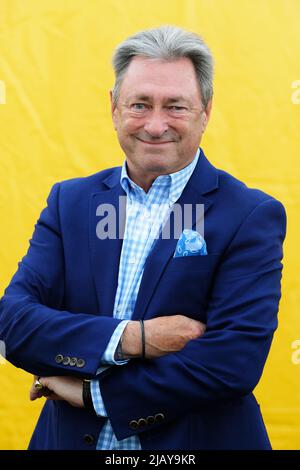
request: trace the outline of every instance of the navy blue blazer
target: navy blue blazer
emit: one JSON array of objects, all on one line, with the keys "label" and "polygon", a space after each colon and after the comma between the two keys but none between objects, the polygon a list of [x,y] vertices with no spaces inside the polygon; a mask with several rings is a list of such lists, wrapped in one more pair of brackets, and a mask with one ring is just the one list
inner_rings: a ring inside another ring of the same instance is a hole
[{"label": "navy blue blazer", "polygon": [[[180,204],[205,204],[205,238],[209,255],[173,258],[177,240],[159,239],[147,259],[133,316],[136,319],[181,313],[206,323],[207,329],[204,337],[189,342],[181,351],[153,360],[131,360],[128,365],[110,368],[98,378],[107,412],[114,431],[119,440],[135,434],[139,435],[142,449],[269,449],[270,445],[258,405],[252,393],[261,376],[277,323],[277,314],[280,294],[282,247],[286,226],[285,212],[281,203],[257,189],[251,189],[227,173],[212,166],[201,151],[197,166],[179,200]],[[35,228],[28,252],[19,265],[0,303],[0,338],[6,343],[7,359],[16,366],[39,376],[70,375],[94,379],[101,358],[119,321],[112,316],[118,276],[118,268],[122,243],[120,239],[99,239],[96,234],[98,205],[106,203],[114,204],[117,210],[119,196],[124,195],[120,182],[120,167],[106,170],[88,177],[69,180],[54,185]],[[93,449],[105,420],[86,410],[74,408],[64,401],[46,401],[30,443],[30,449]],[[78,363],[58,360],[61,356],[76,358]],[[131,421],[141,421],[135,429]]]}]

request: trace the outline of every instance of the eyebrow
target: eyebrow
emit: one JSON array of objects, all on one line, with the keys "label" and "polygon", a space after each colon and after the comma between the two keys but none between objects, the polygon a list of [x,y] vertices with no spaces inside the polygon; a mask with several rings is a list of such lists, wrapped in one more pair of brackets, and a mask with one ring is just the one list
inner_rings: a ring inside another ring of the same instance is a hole
[{"label": "eyebrow", "polygon": [[[166,99],[166,102],[171,103],[180,102],[184,101],[183,102],[190,104],[189,100],[186,98],[182,96],[178,95],[179,96],[170,97]],[[129,100],[136,100],[147,101],[151,100],[151,97],[147,95],[142,94],[140,95],[131,95],[133,96],[129,97]]]}]

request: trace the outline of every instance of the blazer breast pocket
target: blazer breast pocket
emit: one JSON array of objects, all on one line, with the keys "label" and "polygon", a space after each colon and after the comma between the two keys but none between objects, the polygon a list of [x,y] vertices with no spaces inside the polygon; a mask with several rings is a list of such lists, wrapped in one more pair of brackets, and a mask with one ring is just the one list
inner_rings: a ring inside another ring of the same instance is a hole
[{"label": "blazer breast pocket", "polygon": [[213,254],[201,256],[191,256],[172,258],[169,262],[157,286],[156,290],[149,307],[149,312],[155,312],[159,315],[182,313],[190,316],[196,319],[205,319],[206,310],[210,289],[213,281],[213,277],[221,255],[219,254]]},{"label": "blazer breast pocket", "polygon": [[221,254],[210,254],[206,255],[192,256],[187,256],[172,258],[167,267],[167,270],[173,271],[175,270],[208,271],[214,269],[220,260]]}]

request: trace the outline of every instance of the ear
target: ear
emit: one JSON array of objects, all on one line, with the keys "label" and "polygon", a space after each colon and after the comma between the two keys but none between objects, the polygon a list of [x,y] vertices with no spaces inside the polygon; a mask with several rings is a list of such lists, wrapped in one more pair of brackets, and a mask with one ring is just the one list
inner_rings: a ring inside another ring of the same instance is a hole
[{"label": "ear", "polygon": [[208,103],[206,107],[203,112],[202,125],[202,132],[203,134],[206,128],[211,114],[212,104],[212,98],[211,98]]},{"label": "ear", "polygon": [[117,108],[115,103],[114,103],[112,90],[110,90],[110,96],[111,112],[114,128],[116,131],[117,127],[118,120],[117,115]]}]

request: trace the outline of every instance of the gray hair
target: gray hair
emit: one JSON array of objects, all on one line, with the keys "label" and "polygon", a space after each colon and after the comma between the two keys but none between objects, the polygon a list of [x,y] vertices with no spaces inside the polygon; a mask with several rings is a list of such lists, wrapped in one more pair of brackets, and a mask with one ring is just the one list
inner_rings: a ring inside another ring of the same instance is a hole
[{"label": "gray hair", "polygon": [[193,63],[195,70],[201,93],[203,105],[206,107],[213,94],[213,61],[211,53],[209,49],[200,36],[196,34],[174,26],[162,26],[158,28],[142,31],[128,38],[117,47],[114,53],[112,61],[115,74],[115,84],[112,94],[115,105],[119,98],[121,84],[131,61],[136,56],[143,56],[149,58],[170,61],[182,58],[189,58]]}]

